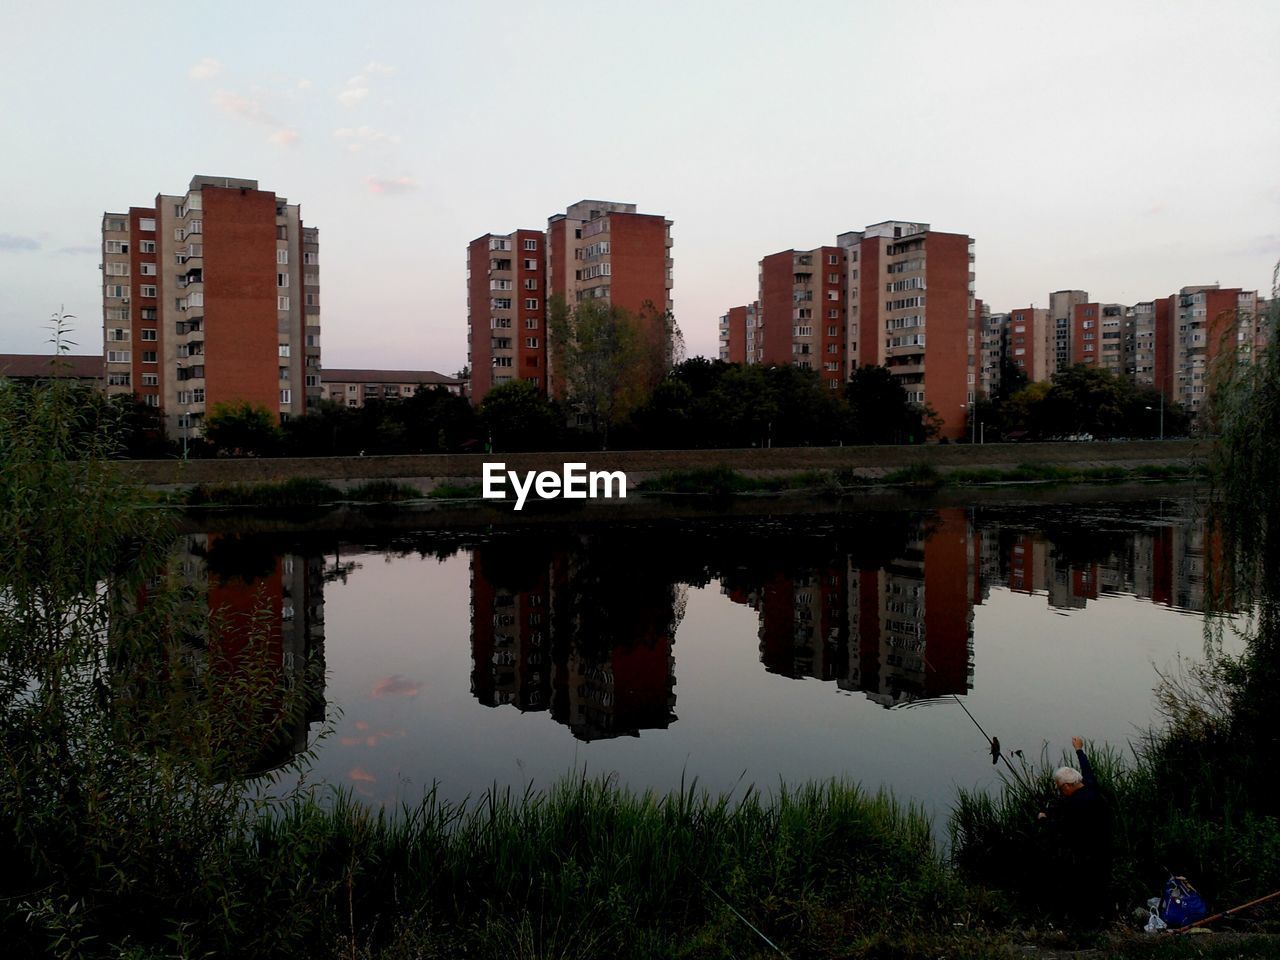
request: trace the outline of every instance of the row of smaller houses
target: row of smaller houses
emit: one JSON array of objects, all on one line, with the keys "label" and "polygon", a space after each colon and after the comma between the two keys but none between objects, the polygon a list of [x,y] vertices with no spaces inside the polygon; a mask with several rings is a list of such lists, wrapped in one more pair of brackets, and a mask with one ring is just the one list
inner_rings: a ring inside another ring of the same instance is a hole
[{"label": "row of smaller houses", "polygon": [[[321,397],[350,407],[362,407],[366,401],[410,397],[420,386],[429,389],[441,387],[460,397],[465,394],[465,380],[431,371],[357,369],[323,369],[321,383]],[[0,354],[0,378],[27,381],[45,379],[51,376],[75,379],[98,389],[105,388],[105,366],[103,355],[62,355],[57,357],[35,354]]]}]

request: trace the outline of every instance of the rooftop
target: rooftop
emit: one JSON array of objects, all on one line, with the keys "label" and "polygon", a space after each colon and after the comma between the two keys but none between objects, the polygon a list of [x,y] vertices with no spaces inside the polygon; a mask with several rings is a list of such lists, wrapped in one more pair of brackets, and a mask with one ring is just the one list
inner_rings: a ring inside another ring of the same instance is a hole
[{"label": "rooftop", "polygon": [[51,354],[0,354],[0,377],[19,379],[39,379],[53,377],[84,379],[101,379],[104,375],[103,357],[99,355],[64,355],[57,357]]}]

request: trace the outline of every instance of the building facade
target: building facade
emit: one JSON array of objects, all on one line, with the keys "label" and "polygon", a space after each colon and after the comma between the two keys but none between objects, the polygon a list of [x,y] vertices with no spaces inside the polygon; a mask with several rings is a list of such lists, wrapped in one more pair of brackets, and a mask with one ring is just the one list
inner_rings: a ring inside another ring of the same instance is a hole
[{"label": "building facade", "polygon": [[546,301],[546,235],[541,231],[524,229],[501,235],[487,234],[474,240],[468,245],[467,290],[468,364],[471,371],[471,396],[478,405],[491,388],[518,379],[529,380],[545,393],[547,386]]},{"label": "building facade", "polygon": [[637,213],[635,204],[583,200],[550,217],[546,231],[518,230],[508,234],[486,234],[469,243],[467,258],[467,292],[468,364],[471,370],[470,397],[478,404],[493,387],[518,379],[532,381],[544,394],[553,389],[547,328],[551,298],[559,296],[570,309],[588,301],[622,308],[641,317],[661,317],[672,310],[671,222],[662,216]]},{"label": "building facade", "polygon": [[319,267],[318,230],[303,224],[299,206],[259,188],[256,180],[195,176],[184,195],[157,195],[152,205],[102,216],[103,313],[106,381],[108,393],[135,393],[147,404],[161,409],[169,436],[200,436],[205,416],[216,404],[246,402],[264,407],[284,420],[313,408],[321,397]]},{"label": "building facade", "polygon": [[761,338],[763,363],[790,364],[817,371],[828,388],[837,389],[848,379],[847,341],[848,277],[846,252],[835,245],[805,251],[789,250],[766,256],[759,263],[759,308],[763,326]]},{"label": "building facade", "polygon": [[941,420],[939,437],[954,440],[966,436],[969,410],[977,395],[977,307],[974,296],[974,241],[966,235],[933,231],[927,223],[888,221],[839,236],[838,243],[846,253],[850,281],[847,338],[850,369],[865,364],[886,365],[913,402],[929,405]]},{"label": "building facade", "polygon": [[323,374],[321,384],[322,399],[353,408],[363,407],[368,400],[406,399],[413,396],[420,387],[427,389],[443,388],[453,395],[461,396],[465,395],[465,382],[455,377],[450,377],[431,371],[352,369],[326,369]]}]

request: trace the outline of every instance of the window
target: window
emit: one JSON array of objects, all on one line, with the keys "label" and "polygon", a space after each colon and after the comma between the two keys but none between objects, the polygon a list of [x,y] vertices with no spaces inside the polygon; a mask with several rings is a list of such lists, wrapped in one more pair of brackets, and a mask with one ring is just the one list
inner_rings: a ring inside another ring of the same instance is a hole
[{"label": "window", "polygon": [[839,274],[837,273],[829,273],[827,276],[828,283],[833,284],[838,284],[840,279]]},{"label": "window", "polygon": [[143,351],[141,357],[142,363],[157,363],[157,351]]},{"label": "window", "polygon": [[123,298],[128,297],[128,286],[117,284],[107,284],[106,289],[106,297]]},{"label": "window", "polygon": [[158,312],[156,308],[141,308],[140,315],[141,319],[145,321],[154,321],[158,319]]},{"label": "window", "polygon": [[538,285],[537,280],[534,278],[524,279],[524,290],[538,290]]},{"label": "window", "polygon": [[279,380],[286,381],[290,379],[289,374],[289,367],[285,366],[281,366],[279,369]]},{"label": "window", "polygon": [[198,234],[202,233],[202,220],[191,220],[185,231],[189,234]]},{"label": "window", "polygon": [[525,258],[523,262],[525,270],[536,270],[538,266],[538,261],[534,259],[529,259]]},{"label": "window", "polygon": [[538,248],[536,239],[525,239],[523,242],[523,249],[527,251],[534,251]]},{"label": "window", "polygon": [[146,276],[157,276],[157,265],[154,263],[144,262],[140,264],[140,274]]},{"label": "window", "polygon": [[157,330],[153,328],[145,328],[141,330],[141,341],[157,341]]},{"label": "window", "polygon": [[126,262],[109,262],[105,264],[107,276],[129,276],[129,264]]},{"label": "window", "polygon": [[286,273],[277,273],[277,284],[278,288],[289,288],[289,275]]},{"label": "window", "polygon": [[156,242],[153,240],[145,240],[140,241],[139,248],[141,253],[153,254],[156,253]]},{"label": "window", "polygon": [[319,301],[318,294],[312,293],[306,293],[304,296],[304,306],[313,307],[319,306]]},{"label": "window", "polygon": [[287,389],[280,390],[280,404],[291,404],[291,390]]},{"label": "window", "polygon": [[308,347],[314,347],[318,346],[319,335],[315,334],[306,334],[305,345]]},{"label": "window", "polygon": [[529,348],[537,348],[539,345],[539,341],[537,337],[525,337],[525,346]]},{"label": "window", "polygon": [[838,336],[838,327],[834,325],[829,325],[827,328],[827,337],[834,337]]},{"label": "window", "polygon": [[525,322],[526,329],[533,330],[538,329],[539,323],[538,318],[534,317],[526,317]]},{"label": "window", "polygon": [[290,298],[287,296],[278,296],[278,310],[285,311],[290,309]]},{"label": "window", "polygon": [[828,254],[828,265],[837,265],[839,261],[839,254]]},{"label": "window", "polygon": [[155,298],[157,295],[157,285],[141,285],[139,289],[140,296],[148,298]]},{"label": "window", "polygon": [[308,387],[314,387],[319,386],[319,376],[314,374],[309,374],[305,376],[305,385]]},{"label": "window", "polygon": [[498,367],[511,367],[513,364],[513,359],[509,356],[493,357],[493,366]]},{"label": "window", "polygon": [[495,279],[490,281],[490,290],[512,290],[512,281],[504,279]]},{"label": "window", "polygon": [[290,344],[286,343],[282,343],[278,345],[278,353],[279,357],[286,358],[290,357]]},{"label": "window", "polygon": [[106,319],[109,321],[129,321],[129,309],[126,307],[109,307],[106,311]]},{"label": "window", "polygon": [[112,363],[127,363],[131,362],[131,352],[126,350],[124,351],[111,351],[110,349],[107,353],[107,362]]},{"label": "window", "polygon": [[127,372],[119,373],[108,373],[108,386],[129,386],[131,381],[131,374]]},{"label": "window", "polygon": [[143,397],[146,406],[156,408],[154,407],[159,407],[159,397],[155,394],[148,394]]},{"label": "window", "polygon": [[146,232],[154,232],[156,229],[156,220],[153,218],[140,218],[138,224],[138,230]]},{"label": "window", "polygon": [[108,240],[105,244],[105,253],[114,253],[127,254],[129,251],[129,245],[127,241],[122,241]]},{"label": "window", "polygon": [[158,386],[158,374],[152,373],[142,373],[141,380],[143,386]]},{"label": "window", "polygon": [[535,298],[529,298],[524,301],[526,309],[534,310],[538,309],[539,301]]},{"label": "window", "polygon": [[282,265],[287,265],[289,261],[288,254],[289,252],[287,248],[277,248],[277,264]]},{"label": "window", "polygon": [[318,252],[309,251],[303,253],[303,261],[304,265],[318,265]]},{"label": "window", "polygon": [[126,342],[131,338],[128,329],[118,328],[108,329],[107,340],[113,342]]}]

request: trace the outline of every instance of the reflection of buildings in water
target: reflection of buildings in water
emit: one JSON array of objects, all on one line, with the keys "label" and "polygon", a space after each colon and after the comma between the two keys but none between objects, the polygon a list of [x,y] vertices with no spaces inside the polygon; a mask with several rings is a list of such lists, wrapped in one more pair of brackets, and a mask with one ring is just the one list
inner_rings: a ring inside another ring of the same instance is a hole
[{"label": "reflection of buildings in water", "polygon": [[1206,545],[1205,524],[1200,518],[1174,516],[1163,525],[1128,531],[1095,557],[1072,556],[1041,531],[987,529],[986,542],[1000,542],[1002,532],[1007,549],[997,568],[984,556],[984,573],[1004,581],[1010,591],[1046,596],[1050,606],[1059,610],[1084,609],[1090,601],[1107,594],[1127,594],[1165,606],[1197,611],[1203,610],[1206,587]]},{"label": "reflection of buildings in water", "polygon": [[[552,717],[584,741],[639,734],[641,730],[666,728],[675,718],[673,635],[683,610],[683,588],[652,579],[629,580],[624,573],[590,561],[591,543],[583,540],[581,553],[566,550],[551,557],[518,554],[519,544],[497,543],[476,546],[471,559],[473,695],[486,706],[512,705],[522,712],[550,709]],[[601,585],[600,577],[617,578],[613,584]]]},{"label": "reflection of buildings in water", "polygon": [[[309,725],[324,719],[324,562],[322,557],[275,553],[265,544],[217,534],[192,534],[180,538],[175,548],[182,584],[204,599],[210,614],[200,633],[187,643],[185,656],[196,671],[204,672],[216,662],[222,669],[233,670],[245,659],[250,643],[266,640],[265,662],[286,689],[299,689],[310,683],[304,708],[289,726],[287,739],[259,758],[254,768],[267,771],[307,749]],[[217,636],[209,636],[209,623],[218,623]]]},{"label": "reflection of buildings in water", "polygon": [[735,602],[746,602],[760,613],[760,659],[769,672],[795,678],[808,677],[835,682],[843,690],[863,690],[871,700],[889,706],[915,699],[965,692],[973,685],[973,605],[982,601],[982,588],[978,567],[980,548],[963,510],[941,510],[932,529],[920,529],[901,555],[879,569],[859,569],[852,557],[841,555],[820,567],[772,573],[760,589],[746,592],[739,586],[727,586],[725,591]]},{"label": "reflection of buildings in water", "polygon": [[523,712],[549,709],[551,688],[550,637],[550,570],[534,567],[529,571],[533,581],[523,585],[523,590],[495,586],[486,574],[484,548],[477,548],[471,556],[472,693],[482,704],[492,707],[510,703]]}]

